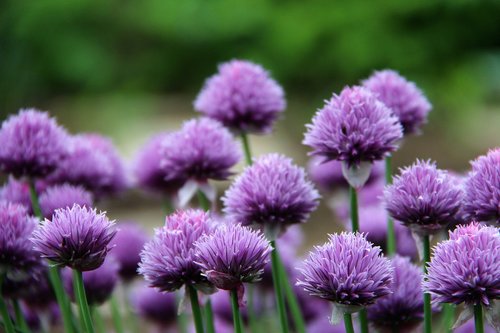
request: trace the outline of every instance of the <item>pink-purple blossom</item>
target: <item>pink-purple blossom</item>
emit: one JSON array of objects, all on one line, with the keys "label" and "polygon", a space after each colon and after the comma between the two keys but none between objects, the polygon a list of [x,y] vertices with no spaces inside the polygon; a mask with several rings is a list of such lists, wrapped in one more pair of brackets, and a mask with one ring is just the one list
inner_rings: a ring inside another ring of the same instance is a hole
[{"label": "pink-purple blossom", "polygon": [[93,207],[93,195],[80,186],[76,186],[67,184],[62,185],[56,185],[48,187],[40,196],[39,201],[43,216],[50,220],[55,210],[62,208],[70,208],[75,204],[84,207]]},{"label": "pink-purple blossom", "polygon": [[131,221],[127,222],[124,222],[117,224],[118,231],[112,242],[114,246],[112,254],[113,256],[119,264],[119,276],[126,281],[129,281],[138,275],[137,271],[140,260],[140,253],[149,238],[143,227],[136,223]]}]

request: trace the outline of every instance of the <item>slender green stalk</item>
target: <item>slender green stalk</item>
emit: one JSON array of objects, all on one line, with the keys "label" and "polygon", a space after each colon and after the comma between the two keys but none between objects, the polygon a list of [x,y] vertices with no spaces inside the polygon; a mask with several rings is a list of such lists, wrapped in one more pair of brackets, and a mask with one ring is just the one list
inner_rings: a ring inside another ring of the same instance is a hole
[{"label": "slender green stalk", "polygon": [[189,285],[186,285],[186,289],[189,295],[191,304],[192,312],[193,314],[196,331],[196,333],[204,333],[202,316],[198,298],[198,295],[196,290],[193,286]]},{"label": "slender green stalk", "polygon": [[[387,255],[390,256],[394,255],[396,251],[397,241],[395,235],[394,222],[392,218],[388,214],[387,227]],[[385,157],[385,181],[387,185],[392,184],[392,156]]]},{"label": "slender green stalk", "polygon": [[281,330],[282,333],[288,333],[288,322],[284,300],[282,286],[281,288],[279,261],[279,256],[275,241],[274,240],[270,242],[273,249],[271,253],[272,273],[273,282],[275,291],[276,300],[280,322]]},{"label": "slender green stalk", "polygon": [[246,288],[247,304],[247,311],[249,324],[251,333],[258,333],[259,331],[257,320],[255,312],[254,297],[255,289],[254,289],[252,284],[248,284]]},{"label": "slender green stalk", "polygon": [[369,331],[367,314],[367,310],[364,308],[359,311],[360,328],[361,326],[361,333],[368,333]]},{"label": "slender green stalk", "polygon": [[233,290],[230,292],[231,296],[231,301],[233,318],[234,328],[234,332],[237,333],[243,333],[241,318],[241,317],[239,309],[238,299],[237,290]]},{"label": "slender green stalk", "polygon": [[83,320],[86,333],[94,333],[94,328],[93,323],[91,317],[89,306],[87,300],[83,282],[83,277],[82,272],[75,269],[73,269],[73,283],[75,291],[75,295],[83,317]]},{"label": "slender green stalk", "polygon": [[[431,301],[431,297],[429,293],[424,293],[424,333],[432,333],[432,314]],[[426,235],[423,238],[423,254],[424,252],[423,268],[424,274],[427,274],[427,265],[430,261],[430,236]]]},{"label": "slender green stalk", "polygon": [[[180,312],[179,314],[178,312],[178,318],[177,323],[178,331],[181,333],[187,333],[188,323],[188,319],[185,313],[184,312]],[[177,304],[181,304],[179,303],[182,302],[182,298],[183,298],[182,294],[178,291],[177,293],[176,291],[176,296]]]},{"label": "slender green stalk", "polygon": [[443,316],[442,323],[443,331],[448,333],[452,333],[453,331],[452,327],[453,327],[455,320],[455,307],[453,304],[446,303],[443,307]]},{"label": "slender green stalk", "polygon": [[350,313],[344,313],[343,318],[344,316],[344,321],[345,329],[346,333],[354,333],[354,329],[353,325],[352,316]]},{"label": "slender green stalk", "polygon": [[247,133],[243,132],[241,134],[241,138],[243,145],[245,156],[245,160],[247,165],[252,165],[252,156],[249,142],[248,138]]},{"label": "slender green stalk", "polygon": [[214,317],[213,313],[212,306],[210,298],[208,298],[204,307],[205,318],[206,324],[207,333],[215,333],[214,321],[213,317]]},{"label": "slender green stalk", "polygon": [[29,327],[26,321],[21,308],[20,305],[19,301],[17,299],[13,299],[12,301],[15,313],[16,320],[16,324],[20,329],[23,333],[29,333],[30,331]]},{"label": "slender green stalk", "polygon": [[350,205],[350,210],[351,220],[352,232],[358,232],[359,230],[359,224],[358,205],[357,192],[355,188],[351,186],[349,187]]},{"label": "slender green stalk", "polygon": [[200,207],[201,208],[206,211],[209,211],[211,206],[209,201],[208,199],[202,191],[198,190],[197,193],[198,202]]},{"label": "slender green stalk", "polygon": [[475,304],[474,307],[474,315],[475,329],[475,333],[484,333],[483,313],[483,309],[481,304]]},{"label": "slender green stalk", "polygon": [[[61,311],[63,322],[64,329],[66,333],[75,333],[75,324],[73,320],[73,314],[71,310],[70,302],[64,290],[58,267],[49,264],[49,279],[54,290],[57,302]],[[40,207],[34,179],[29,180],[30,195],[32,207],[35,214],[39,219],[40,221],[43,220],[43,216]]]},{"label": "slender green stalk", "polygon": [[279,267],[279,271],[281,279],[281,285],[284,290],[286,299],[295,324],[295,329],[297,333],[306,333],[306,328],[304,320],[301,309],[298,302],[297,298],[288,278],[287,273],[284,266],[280,256],[278,256]]},{"label": "slender green stalk", "polygon": [[[5,329],[6,333],[14,333],[15,331],[14,326],[11,319],[5,302],[1,293],[0,294],[0,313],[2,317],[3,325]],[[5,276],[2,273],[0,276],[0,291],[5,277]]]},{"label": "slender green stalk", "polygon": [[92,319],[95,324],[97,333],[107,333],[105,325],[102,317],[97,306],[92,306],[91,309],[91,315]]},{"label": "slender green stalk", "polygon": [[115,295],[114,294],[111,298],[110,302],[111,312],[112,318],[116,333],[124,333],[123,321],[122,318],[118,301],[117,300]]}]

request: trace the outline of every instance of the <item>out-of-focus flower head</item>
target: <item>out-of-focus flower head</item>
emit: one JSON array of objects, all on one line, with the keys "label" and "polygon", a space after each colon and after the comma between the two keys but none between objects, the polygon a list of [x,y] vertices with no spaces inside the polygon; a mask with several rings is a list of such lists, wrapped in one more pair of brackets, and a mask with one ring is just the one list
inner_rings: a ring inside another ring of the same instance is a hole
[{"label": "out-of-focus flower head", "polygon": [[62,185],[56,185],[48,187],[40,196],[39,202],[42,213],[45,218],[50,219],[56,210],[62,208],[69,208],[76,204],[83,207],[93,207],[93,195],[80,186],[76,186],[67,184]]},{"label": "out-of-focus flower head", "polygon": [[166,293],[160,292],[154,288],[149,287],[145,284],[139,284],[132,290],[131,299],[131,305],[136,313],[145,319],[150,321],[163,328],[167,328],[175,325],[177,319],[178,321],[177,310],[176,297],[174,293]]},{"label": "out-of-focus flower head", "polygon": [[144,229],[139,224],[132,222],[124,222],[118,224],[118,231],[112,242],[114,246],[112,254],[115,259],[117,260],[120,265],[119,273],[120,277],[126,281],[129,281],[138,275],[137,271],[140,260],[140,253],[148,239],[149,238]]},{"label": "out-of-focus flower head", "polygon": [[0,189],[0,201],[5,201],[22,205],[26,208],[28,213],[31,214],[32,212],[32,208],[31,201],[29,184],[26,182],[16,180],[14,177],[10,176],[7,181]]}]

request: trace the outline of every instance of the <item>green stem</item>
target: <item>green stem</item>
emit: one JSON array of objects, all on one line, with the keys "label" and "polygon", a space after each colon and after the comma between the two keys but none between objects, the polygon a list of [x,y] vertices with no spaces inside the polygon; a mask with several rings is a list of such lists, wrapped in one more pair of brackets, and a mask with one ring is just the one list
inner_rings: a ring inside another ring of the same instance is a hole
[{"label": "green stem", "polygon": [[83,280],[83,276],[82,272],[75,269],[73,269],[73,283],[75,291],[75,295],[83,317],[83,320],[86,333],[94,333],[94,328],[90,313],[90,311],[85,292]]},{"label": "green stem", "polygon": [[[432,333],[432,314],[431,301],[431,297],[429,293],[424,293],[424,333]],[[427,265],[430,261],[430,235],[424,235],[423,238],[423,255],[424,253],[423,268],[424,274],[427,274]]]},{"label": "green stem", "polygon": [[443,307],[443,316],[442,325],[444,332],[450,333],[454,332],[452,328],[454,324],[455,320],[455,308],[453,304],[446,303]]},{"label": "green stem", "polygon": [[474,307],[474,315],[475,329],[475,333],[484,333],[483,313],[483,309],[481,304],[475,304]]},{"label": "green stem", "polygon": [[[394,223],[393,219],[388,214],[387,227],[387,255],[390,256],[394,255],[396,252],[397,242],[395,234]],[[392,184],[392,156],[385,157],[385,180],[387,185]]]},{"label": "green stem", "polygon": [[279,318],[280,320],[281,332],[288,333],[288,323],[282,287],[281,287],[279,263],[279,256],[275,241],[273,239],[270,243],[273,249],[271,253],[272,273],[273,282],[275,291],[276,301],[278,309]]},{"label": "green stem", "polygon": [[198,190],[197,193],[198,202],[200,207],[201,208],[206,211],[209,211],[211,206],[209,201],[208,199],[202,191]]},{"label": "green stem", "polygon": [[6,275],[2,274],[0,276],[0,312],[2,317],[3,325],[5,329],[6,333],[14,333],[15,331],[14,326],[11,319],[5,302],[3,298],[2,291],[2,287],[5,276]]},{"label": "green stem", "polygon": [[110,302],[112,319],[113,321],[116,333],[123,333],[124,331],[123,322],[118,302],[115,295],[114,294],[111,298]]},{"label": "green stem", "polygon": [[205,317],[206,323],[207,333],[215,333],[214,321],[213,317],[214,317],[213,313],[212,306],[210,298],[208,298],[204,307]]},{"label": "green stem", "polygon": [[298,302],[296,295],[288,278],[286,270],[282,261],[278,254],[279,271],[281,279],[281,285],[284,290],[286,299],[295,324],[295,329],[297,333],[306,333],[306,328],[304,320],[301,309]]},{"label": "green stem", "polygon": [[344,313],[343,318],[344,316],[344,321],[345,329],[346,333],[354,333],[354,329],[353,325],[352,316],[350,313]]},{"label": "green stem", "polygon": [[231,301],[233,318],[234,328],[234,332],[237,333],[243,333],[242,326],[241,317],[239,309],[237,290],[233,290],[230,292],[231,296]]},{"label": "green stem", "polygon": [[35,180],[31,178],[29,181],[30,194],[31,202],[34,214],[41,220],[43,220],[43,217],[39,202],[38,197],[36,190],[36,187]]},{"label": "green stem", "polygon": [[29,333],[30,331],[29,327],[26,321],[21,308],[20,305],[19,301],[17,299],[13,299],[12,301],[15,313],[17,327],[18,325],[23,333]]},{"label": "green stem", "polygon": [[196,333],[204,333],[202,316],[198,298],[198,295],[196,289],[191,285],[186,285],[186,289],[189,295],[191,304],[192,312],[193,314],[196,331]]},{"label": "green stem", "polygon": [[91,316],[93,321],[95,322],[96,330],[97,333],[106,333],[106,330],[104,322],[102,317],[97,306],[92,306],[91,309]]},{"label": "green stem", "polygon": [[359,311],[360,328],[361,326],[361,333],[368,333],[369,331],[367,314],[367,310],[364,308]]},{"label": "green stem", "polygon": [[349,189],[350,203],[350,210],[351,220],[352,232],[358,232],[359,230],[359,223],[358,206],[358,202],[356,189],[350,185]]},{"label": "green stem", "polygon": [[252,165],[252,155],[248,138],[247,133],[243,132],[241,134],[241,138],[243,145],[245,156],[245,160],[247,165]]},{"label": "green stem", "polygon": [[252,284],[249,284],[246,289],[247,301],[247,307],[248,319],[251,333],[258,333],[259,329],[257,324],[257,320],[255,312],[254,297],[255,289],[254,289]]},{"label": "green stem", "polygon": [[[181,333],[187,333],[188,321],[188,320],[185,313],[184,312],[180,312],[179,314],[178,312],[178,318],[177,323],[178,331]],[[176,295],[177,304],[179,307],[179,305],[182,301],[183,297],[181,293],[178,291],[177,290]]]}]

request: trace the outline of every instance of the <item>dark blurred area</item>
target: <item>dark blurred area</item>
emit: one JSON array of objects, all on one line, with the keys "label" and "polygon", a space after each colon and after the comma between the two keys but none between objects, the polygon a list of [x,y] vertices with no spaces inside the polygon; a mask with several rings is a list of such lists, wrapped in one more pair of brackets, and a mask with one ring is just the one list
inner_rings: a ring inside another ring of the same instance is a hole
[{"label": "dark blurred area", "polygon": [[[289,106],[272,136],[251,138],[255,153],[278,151],[291,155],[302,165],[307,160],[306,149],[301,143],[305,123],[331,94],[368,76],[376,69],[393,68],[421,87],[435,106],[422,136],[409,138],[395,157],[395,164],[399,166],[411,163],[417,158],[434,158],[440,167],[463,171],[468,168],[468,161],[500,144],[500,1],[447,0],[393,1],[331,1],[325,0],[291,1],[190,0],[176,1],[151,0],[133,1],[62,0],[30,1],[2,0],[0,4],[0,115],[1,119],[23,107],[33,106],[49,111],[73,132],[99,132],[111,136],[125,157],[130,159],[147,137],[154,132],[176,128],[183,120],[196,116],[191,104],[207,76],[215,73],[217,64],[233,58],[242,58],[262,63],[285,88]],[[327,209],[323,208],[312,220],[329,219]],[[129,208],[116,216],[127,215],[136,208]]]}]

